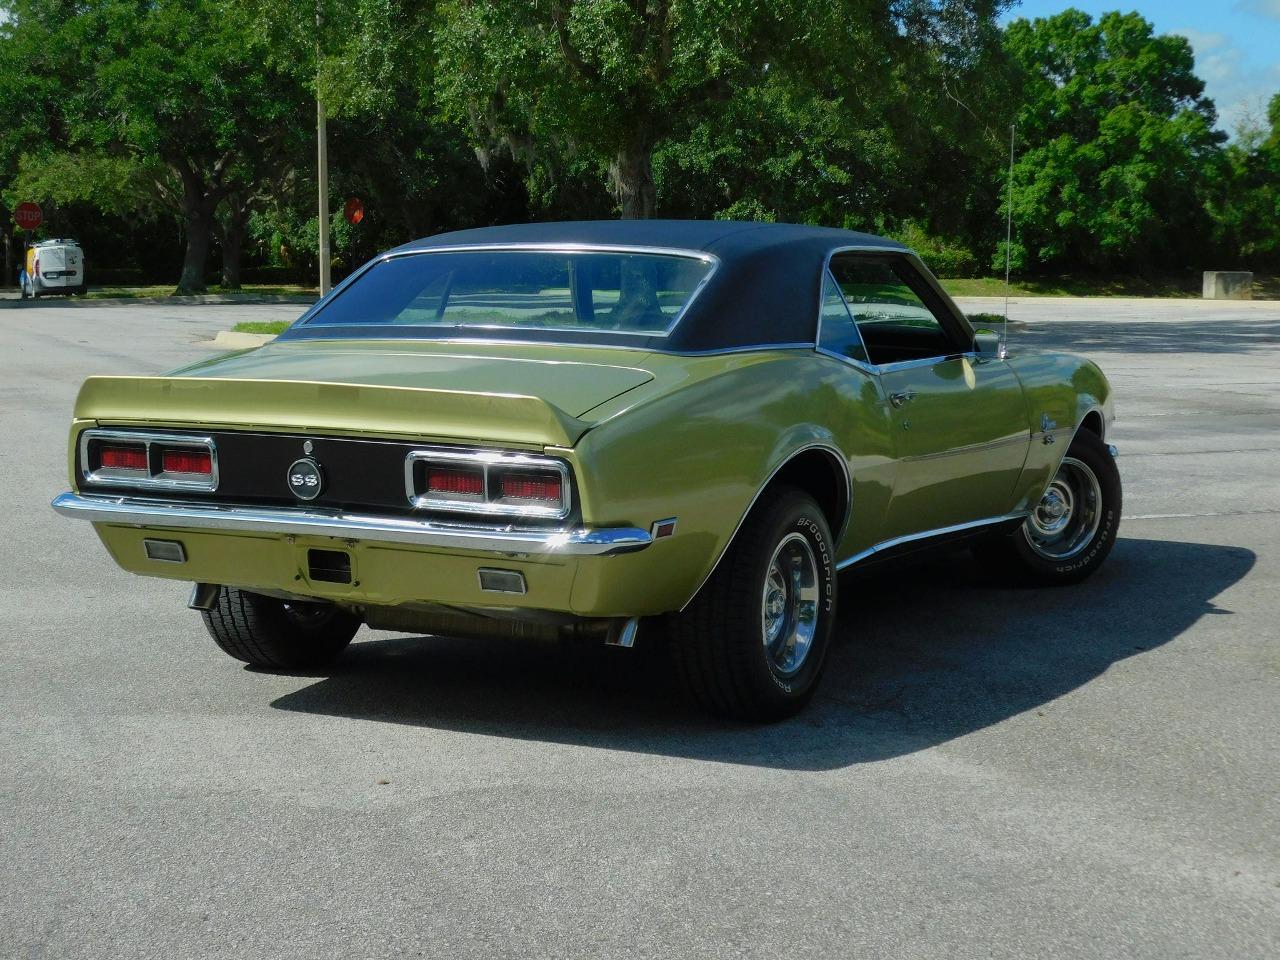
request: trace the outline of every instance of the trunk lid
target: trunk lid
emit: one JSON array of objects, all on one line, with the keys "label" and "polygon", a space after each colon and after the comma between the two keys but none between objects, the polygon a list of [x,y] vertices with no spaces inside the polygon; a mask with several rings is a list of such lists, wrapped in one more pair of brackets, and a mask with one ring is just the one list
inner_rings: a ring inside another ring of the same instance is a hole
[{"label": "trunk lid", "polygon": [[489,346],[469,343],[412,342],[284,342],[199,363],[163,377],[97,377],[86,381],[76,405],[76,416],[105,423],[162,423],[173,426],[205,425],[432,438],[451,440],[570,446],[592,425],[585,413],[652,380],[653,374],[639,365],[646,353],[533,344]]}]

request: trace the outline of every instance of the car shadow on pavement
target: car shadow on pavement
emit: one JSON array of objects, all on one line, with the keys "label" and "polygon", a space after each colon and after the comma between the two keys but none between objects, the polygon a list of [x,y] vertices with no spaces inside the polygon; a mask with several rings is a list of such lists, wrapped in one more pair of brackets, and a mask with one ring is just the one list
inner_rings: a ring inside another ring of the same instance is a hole
[{"label": "car shadow on pavement", "polygon": [[984,578],[964,551],[913,565],[883,567],[844,577],[837,637],[822,688],[810,707],[794,720],[771,726],[745,726],[707,719],[683,703],[670,682],[660,650],[588,648],[575,653],[521,642],[398,637],[357,642],[318,682],[273,701],[278,709],[512,738],[785,769],[822,770],[899,756],[945,742],[1045,705],[1097,677],[1118,661],[1147,652],[1178,637],[1205,615],[1231,615],[1213,599],[1248,573],[1257,556],[1243,547],[1122,538],[1104,569],[1082,585],[1054,590],[1010,589]]}]

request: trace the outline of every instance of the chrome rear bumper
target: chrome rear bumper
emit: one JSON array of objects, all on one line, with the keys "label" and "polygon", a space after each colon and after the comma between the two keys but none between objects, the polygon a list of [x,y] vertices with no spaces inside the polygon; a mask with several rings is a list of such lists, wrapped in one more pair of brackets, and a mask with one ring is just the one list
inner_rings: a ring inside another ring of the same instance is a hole
[{"label": "chrome rear bumper", "polygon": [[61,515],[103,523],[161,529],[218,530],[287,535],[303,535],[517,555],[605,556],[638,551],[650,545],[650,533],[638,528],[564,529],[445,523],[438,521],[344,513],[335,510],[238,506],[111,496],[82,495],[66,492],[54,499],[51,507]]}]

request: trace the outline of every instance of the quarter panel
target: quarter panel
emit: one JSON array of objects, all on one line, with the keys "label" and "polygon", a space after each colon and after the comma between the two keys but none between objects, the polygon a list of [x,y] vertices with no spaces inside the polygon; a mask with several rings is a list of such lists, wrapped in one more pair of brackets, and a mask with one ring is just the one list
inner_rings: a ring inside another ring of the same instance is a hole
[{"label": "quarter panel", "polygon": [[[571,453],[581,480],[583,518],[590,526],[632,525],[648,529],[655,520],[678,516],[677,534],[627,559],[628,576],[643,576],[653,593],[648,607],[667,610],[683,607],[714,567],[758,493],[776,470],[795,453],[817,443],[842,450],[852,478],[852,520],[838,551],[843,557],[871,544],[889,498],[893,466],[883,411],[873,384],[850,376],[848,366],[808,351],[778,351],[725,357],[686,359],[683,368],[671,376],[682,384],[619,412],[586,434]],[[605,607],[604,594],[628,586],[602,577],[597,581],[585,571],[575,585],[574,607]]]}]

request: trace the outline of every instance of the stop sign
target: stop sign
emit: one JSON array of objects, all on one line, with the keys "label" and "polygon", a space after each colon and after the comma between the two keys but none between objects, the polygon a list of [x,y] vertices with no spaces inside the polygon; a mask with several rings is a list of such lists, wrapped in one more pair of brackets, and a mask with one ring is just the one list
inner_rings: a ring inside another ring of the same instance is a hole
[{"label": "stop sign", "polygon": [[359,198],[352,197],[346,203],[344,209],[344,214],[347,222],[354,225],[360,223],[364,216],[364,206],[362,202]]},{"label": "stop sign", "polygon": [[14,212],[14,220],[19,227],[25,230],[33,230],[40,226],[43,220],[42,210],[38,204],[33,202],[23,202],[18,205]]}]

